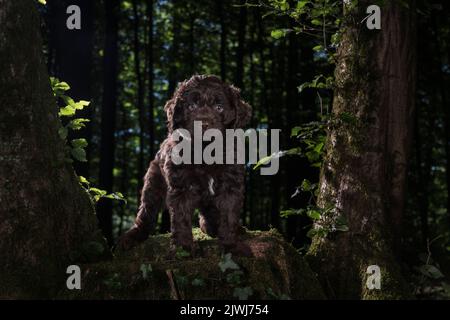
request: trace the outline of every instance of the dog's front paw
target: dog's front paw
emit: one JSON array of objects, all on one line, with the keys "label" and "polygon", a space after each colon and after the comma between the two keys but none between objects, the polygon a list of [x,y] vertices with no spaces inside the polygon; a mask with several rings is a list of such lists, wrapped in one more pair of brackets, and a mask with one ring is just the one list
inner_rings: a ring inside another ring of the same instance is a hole
[{"label": "dog's front paw", "polygon": [[139,229],[135,227],[133,227],[120,237],[115,248],[115,250],[122,251],[127,251],[131,249],[148,238],[148,235]]}]

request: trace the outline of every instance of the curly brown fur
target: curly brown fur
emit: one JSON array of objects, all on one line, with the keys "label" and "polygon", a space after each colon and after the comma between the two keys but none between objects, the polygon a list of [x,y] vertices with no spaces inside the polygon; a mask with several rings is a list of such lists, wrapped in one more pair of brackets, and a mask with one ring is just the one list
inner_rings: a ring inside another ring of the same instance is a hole
[{"label": "curly brown fur", "polygon": [[192,252],[193,242],[191,221],[195,209],[200,209],[200,226],[202,231],[213,237],[218,237],[223,248],[228,251],[237,251],[242,254],[247,254],[246,250],[238,241],[240,228],[239,218],[244,199],[244,182],[245,166],[240,164],[184,164],[176,165],[171,161],[171,150],[178,142],[171,137],[174,130],[181,128],[186,129],[193,135],[193,121],[201,121],[205,129],[213,128],[221,130],[242,128],[249,122],[251,115],[251,107],[241,99],[238,89],[221,81],[218,77],[207,75],[196,75],[180,84],[173,96],[166,104],[164,108],[167,114],[168,136],[162,144],[155,158],[151,163],[145,176],[139,211],[134,225],[119,241],[119,247],[127,249],[144,240],[154,231],[159,211],[164,202],[169,211],[171,220],[172,247],[180,246]]}]

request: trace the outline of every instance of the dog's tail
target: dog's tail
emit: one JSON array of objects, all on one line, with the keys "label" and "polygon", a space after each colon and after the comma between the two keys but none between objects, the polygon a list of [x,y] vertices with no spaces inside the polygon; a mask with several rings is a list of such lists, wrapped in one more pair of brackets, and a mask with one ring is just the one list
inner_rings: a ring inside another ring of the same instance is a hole
[{"label": "dog's tail", "polygon": [[144,184],[141,195],[141,201],[138,213],[133,228],[136,228],[144,239],[144,240],[155,231],[159,212],[162,206],[163,201],[166,197],[167,187],[160,168],[158,159],[156,159],[151,162],[144,179]]}]

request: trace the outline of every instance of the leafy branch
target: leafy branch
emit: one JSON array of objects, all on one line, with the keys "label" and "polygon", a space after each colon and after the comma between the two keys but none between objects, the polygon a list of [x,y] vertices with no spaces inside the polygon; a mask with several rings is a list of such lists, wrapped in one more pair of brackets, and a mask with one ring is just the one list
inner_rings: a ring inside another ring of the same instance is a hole
[{"label": "leafy branch", "polygon": [[[83,138],[73,139],[68,141],[69,132],[83,129],[90,120],[83,118],[75,118],[77,111],[81,111],[86,107],[90,105],[90,101],[81,100],[76,102],[65,93],[71,88],[68,83],[59,81],[57,78],[51,77],[50,81],[53,94],[59,103],[63,105],[59,110],[58,115],[62,124],[58,131],[60,138],[66,142],[67,153],[71,156],[65,160],[70,163],[74,161],[87,162],[85,149],[88,145],[87,140]],[[98,188],[92,187],[90,182],[83,176],[78,176],[80,183],[89,194],[94,202],[98,202],[101,198],[105,198],[127,202],[124,196],[121,192],[116,192],[109,194],[104,190]]]}]

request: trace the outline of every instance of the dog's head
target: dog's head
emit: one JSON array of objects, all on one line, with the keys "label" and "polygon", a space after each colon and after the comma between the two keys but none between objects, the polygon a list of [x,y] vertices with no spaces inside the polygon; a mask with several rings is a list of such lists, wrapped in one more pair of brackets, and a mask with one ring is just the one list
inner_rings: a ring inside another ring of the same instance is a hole
[{"label": "dog's head", "polygon": [[216,76],[210,75],[196,75],[179,84],[172,98],[166,103],[165,109],[167,116],[169,133],[172,133],[175,129],[184,128],[193,134],[194,121],[201,121],[203,130],[212,129],[218,129],[220,130],[242,128],[250,122],[251,113],[251,109],[250,105],[243,101],[240,96],[240,90],[234,86],[226,84]]}]

